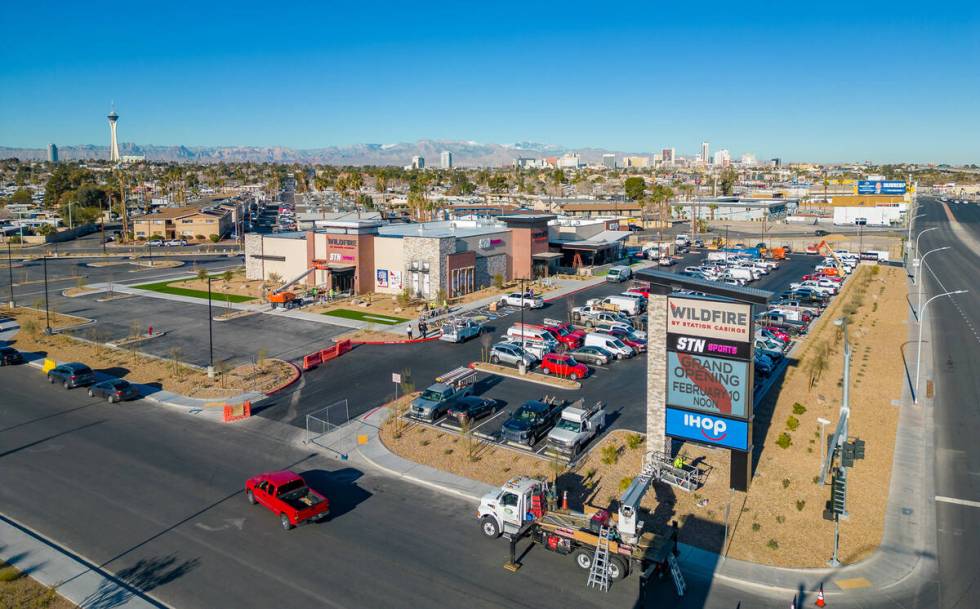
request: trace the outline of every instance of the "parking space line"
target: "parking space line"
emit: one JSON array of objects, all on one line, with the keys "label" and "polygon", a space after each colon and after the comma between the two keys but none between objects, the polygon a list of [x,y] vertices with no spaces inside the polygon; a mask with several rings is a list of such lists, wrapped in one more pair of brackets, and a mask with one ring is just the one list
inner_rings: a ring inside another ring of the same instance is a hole
[{"label": "parking space line", "polygon": [[507,412],[506,410],[500,410],[499,412],[493,415],[472,429],[475,431],[487,423],[503,414]]}]

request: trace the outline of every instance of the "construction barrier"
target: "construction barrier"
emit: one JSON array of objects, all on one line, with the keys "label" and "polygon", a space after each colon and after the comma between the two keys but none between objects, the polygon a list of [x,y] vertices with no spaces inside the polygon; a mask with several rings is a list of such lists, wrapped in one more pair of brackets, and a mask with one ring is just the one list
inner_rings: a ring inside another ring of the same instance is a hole
[{"label": "construction barrier", "polygon": [[232,405],[224,404],[223,417],[224,422],[230,422],[245,419],[251,417],[251,406],[250,401],[246,400],[241,405]]},{"label": "construction barrier", "polygon": [[349,351],[353,348],[353,344],[351,340],[347,339],[339,342],[328,348],[310,354],[304,357],[303,366],[303,370],[306,371],[322,363],[332,360]]}]

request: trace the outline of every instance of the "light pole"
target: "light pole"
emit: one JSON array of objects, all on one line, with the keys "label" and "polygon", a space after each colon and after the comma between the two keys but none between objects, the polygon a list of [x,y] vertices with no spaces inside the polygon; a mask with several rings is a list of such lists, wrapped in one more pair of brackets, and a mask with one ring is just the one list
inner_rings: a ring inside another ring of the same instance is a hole
[{"label": "light pole", "polygon": [[913,387],[913,403],[917,405],[918,399],[918,385],[920,376],[920,372],[922,337],[922,330],[925,319],[925,313],[929,303],[938,298],[945,296],[950,296],[967,292],[967,290],[958,290],[939,294],[927,300],[920,311],[916,362],[916,370],[915,381]]},{"label": "light pole", "polygon": [[919,218],[925,217],[926,213],[916,215],[909,220],[908,224],[908,228],[907,243],[909,248],[909,252],[911,255],[911,233],[914,221]]},{"label": "light pole", "polygon": [[46,256],[42,258],[43,262],[44,293],[46,324],[45,334],[49,335],[52,334],[50,323],[48,292]]},{"label": "light pole", "polygon": [[7,247],[8,269],[10,296],[9,306],[12,310],[15,306],[15,302],[13,286],[12,264],[11,251],[9,236],[5,236],[5,239]]},{"label": "light pole", "polygon": [[842,328],[843,333],[844,353],[843,388],[842,402],[840,410],[840,416],[842,420],[841,427],[841,432],[837,439],[838,448],[846,441],[848,434],[849,402],[849,372],[851,357],[851,349],[848,338],[847,325],[847,321],[846,317],[842,317],[835,320],[834,324]]},{"label": "light pole", "polygon": [[215,375],[213,363],[213,331],[212,326],[213,322],[212,317],[212,303],[211,276],[209,275],[207,280],[208,286],[208,315],[209,337],[209,356],[208,377],[213,379]]},{"label": "light pole", "polygon": [[[932,227],[923,230],[918,233],[915,242],[915,247],[914,249],[915,253],[912,259],[913,263],[918,255],[919,247],[919,240],[924,233],[934,230],[938,230],[939,227]],[[918,274],[917,267],[913,267],[913,274],[912,278],[914,283],[918,283]]]},{"label": "light pole", "polygon": [[[919,268],[923,267],[925,258],[931,253],[950,249],[950,246],[944,246],[942,247],[933,249],[927,252],[921,257],[919,259]],[[921,306],[922,300],[922,294],[924,290],[920,286],[920,290],[918,292],[917,308],[916,315],[919,315],[918,311]]]}]

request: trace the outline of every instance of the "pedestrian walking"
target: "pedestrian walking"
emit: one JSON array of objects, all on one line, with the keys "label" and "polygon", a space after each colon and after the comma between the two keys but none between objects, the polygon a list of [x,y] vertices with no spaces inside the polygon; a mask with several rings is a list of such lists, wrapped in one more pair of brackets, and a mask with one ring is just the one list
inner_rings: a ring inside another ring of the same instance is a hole
[{"label": "pedestrian walking", "polygon": [[410,322],[407,327],[407,336],[408,340],[412,340],[413,338],[413,330],[412,325]]},{"label": "pedestrian walking", "polygon": [[424,339],[427,335],[428,324],[425,321],[421,321],[420,323],[419,321],[419,337]]}]

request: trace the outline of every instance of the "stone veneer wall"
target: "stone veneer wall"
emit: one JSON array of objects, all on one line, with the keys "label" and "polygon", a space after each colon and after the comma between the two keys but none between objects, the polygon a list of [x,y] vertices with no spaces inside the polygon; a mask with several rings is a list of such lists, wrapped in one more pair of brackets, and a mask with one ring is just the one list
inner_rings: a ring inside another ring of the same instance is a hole
[{"label": "stone veneer wall", "polygon": [[491,256],[476,257],[475,280],[476,290],[493,285],[493,277],[497,274],[502,275],[506,281],[508,279],[507,266],[507,256],[505,252],[500,254]]},{"label": "stone veneer wall", "polygon": [[445,289],[448,284],[448,270],[442,262],[451,254],[455,252],[455,237],[447,237],[443,238],[418,236],[404,236],[404,258],[406,267],[404,275],[407,287],[411,288],[409,264],[414,261],[429,263],[430,289],[429,298],[435,298],[439,289]]},{"label": "stone veneer wall", "polygon": [[253,280],[257,279],[259,280],[264,279],[262,272],[262,261],[254,256],[261,255],[263,235],[254,233],[245,233],[244,244],[246,279]]},{"label": "stone veneer wall", "polygon": [[648,319],[647,330],[648,342],[647,363],[646,445],[648,451],[663,450],[666,445],[665,422],[667,370],[666,336],[667,320],[667,296],[651,294],[648,306]]}]

